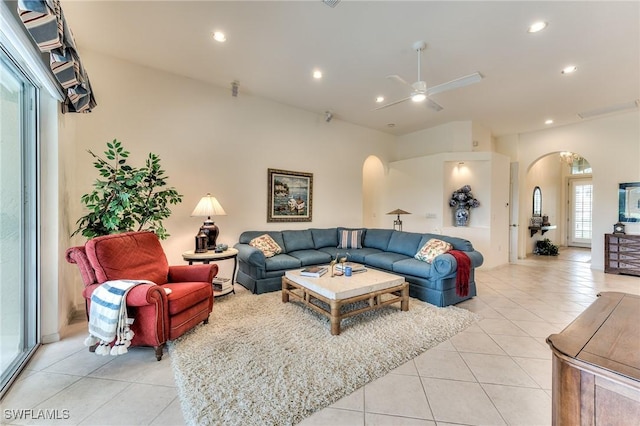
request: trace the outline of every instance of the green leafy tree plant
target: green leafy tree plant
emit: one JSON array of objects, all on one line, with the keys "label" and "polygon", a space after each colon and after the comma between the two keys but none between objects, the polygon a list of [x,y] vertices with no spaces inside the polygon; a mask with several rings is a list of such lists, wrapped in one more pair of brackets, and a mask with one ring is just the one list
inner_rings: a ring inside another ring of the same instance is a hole
[{"label": "green leafy tree plant", "polygon": [[160,239],[166,239],[169,235],[161,222],[171,215],[170,205],[182,202],[182,196],[172,187],[167,187],[167,177],[160,165],[160,157],[150,152],[143,168],[136,168],[127,163],[129,153],[117,139],[107,143],[107,149],[104,153],[105,159],[88,150],[89,154],[95,159],[94,165],[102,179],[98,178],[93,185],[93,191],[81,197],[81,202],[89,212],[75,223],[79,226],[71,236],[79,233],[87,238],[130,231],[153,230]]}]

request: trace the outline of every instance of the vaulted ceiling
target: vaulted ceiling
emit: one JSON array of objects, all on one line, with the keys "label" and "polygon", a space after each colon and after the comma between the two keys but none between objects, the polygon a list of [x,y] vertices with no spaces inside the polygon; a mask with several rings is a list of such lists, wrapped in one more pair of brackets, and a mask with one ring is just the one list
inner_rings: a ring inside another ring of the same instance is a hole
[{"label": "vaulted ceiling", "polygon": [[[487,128],[496,136],[525,132],[581,121],[577,114],[630,104],[640,99],[640,2],[499,1],[495,2],[377,1],[342,1],[332,8],[320,1],[90,1],[62,0],[62,6],[81,52],[88,49],[230,89],[233,81],[239,82],[239,102],[243,96],[259,96],[323,115],[330,110],[334,118],[398,135],[457,120],[470,120]],[[412,89],[386,77],[395,73],[411,84],[418,79],[417,54],[412,45],[421,39],[427,43],[421,62],[422,79],[431,87],[477,71],[484,77],[479,83],[433,95],[433,99],[445,109],[437,112],[422,103],[406,102],[377,111],[376,96],[384,96],[384,103],[407,97]],[[530,34],[527,27],[537,20],[549,23],[545,30]],[[214,31],[224,31],[227,41],[220,43],[211,39]],[[564,74],[560,70],[570,65],[578,67],[576,73]],[[322,79],[313,79],[312,72],[317,69],[323,72]],[[100,87],[94,88],[99,99]]]}]

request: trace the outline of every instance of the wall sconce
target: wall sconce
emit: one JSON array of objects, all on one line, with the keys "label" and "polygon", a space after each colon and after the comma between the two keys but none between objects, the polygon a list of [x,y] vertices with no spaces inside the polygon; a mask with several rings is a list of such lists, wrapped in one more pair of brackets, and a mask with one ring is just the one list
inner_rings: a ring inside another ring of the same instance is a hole
[{"label": "wall sconce", "polygon": [[390,215],[393,214],[397,215],[397,219],[395,220],[394,221],[394,230],[401,231],[402,231],[402,222],[400,218],[400,215],[407,214],[412,214],[401,209],[397,209],[388,213],[386,213]]},{"label": "wall sconce", "polygon": [[199,234],[203,233],[207,235],[207,250],[215,250],[217,243],[217,238],[219,234],[219,229],[211,218],[211,216],[218,215],[226,215],[226,213],[216,198],[207,193],[207,195],[201,198],[201,199],[190,216],[206,216],[207,218],[202,226],[201,226]]}]

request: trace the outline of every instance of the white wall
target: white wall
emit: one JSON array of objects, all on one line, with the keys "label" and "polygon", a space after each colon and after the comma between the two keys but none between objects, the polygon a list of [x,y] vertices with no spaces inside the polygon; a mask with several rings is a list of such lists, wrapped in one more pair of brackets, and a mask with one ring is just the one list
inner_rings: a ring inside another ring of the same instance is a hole
[{"label": "white wall", "polygon": [[[618,221],[618,206],[617,191],[619,183],[640,181],[640,114],[635,111],[578,123],[519,135],[518,137],[499,138],[496,144],[496,151],[511,155],[511,159],[520,163],[520,183],[525,182],[526,174],[532,164],[546,154],[561,151],[569,151],[579,153],[589,161],[593,170],[594,203],[593,218],[592,268],[602,270],[604,265],[604,234],[612,231],[612,225]],[[528,241],[528,229],[520,222],[520,242]],[[640,224],[636,223],[627,225],[627,233],[640,233]],[[526,205],[526,200],[531,194],[526,191],[520,191],[520,205]],[[519,255],[524,254],[524,246],[520,245]],[[513,150],[513,144],[517,144],[517,149]]]},{"label": "white wall", "polygon": [[432,154],[444,152],[467,152],[473,150],[472,143],[472,123],[469,121],[459,121],[445,124],[398,137],[396,147],[393,156],[393,160],[399,160],[419,157]]},{"label": "white wall", "polygon": [[[491,268],[508,262],[508,206],[509,184],[509,158],[500,154],[485,152],[455,152],[436,154],[390,162],[382,186],[384,192],[383,201],[371,215],[374,227],[391,228],[395,217],[384,214],[390,211],[399,208],[412,213],[401,217],[403,221],[403,230],[413,232],[430,232],[460,237],[469,239],[477,250],[485,256],[484,268]],[[481,206],[471,210],[469,227],[455,227],[452,210],[448,203],[451,193],[466,184],[470,184],[474,196],[481,202]]]},{"label": "white wall", "polygon": [[[210,191],[220,202],[228,215],[213,218],[221,230],[218,242],[233,245],[238,241],[239,234],[245,230],[292,229],[319,227],[363,225],[363,164],[371,154],[386,162],[394,146],[394,136],[345,123],[336,118],[326,124],[323,112],[309,112],[245,94],[240,90],[239,98],[233,98],[229,90],[207,85],[200,82],[108,57],[84,50],[83,60],[96,90],[99,105],[91,114],[77,117],[76,152],[67,154],[75,160],[75,184],[71,185],[68,205],[60,208],[67,210],[72,223],[82,215],[80,197],[91,190],[91,185],[97,176],[87,149],[97,153],[104,151],[106,142],[118,138],[131,153],[132,164],[141,165],[149,152],[157,153],[172,185],[183,195],[183,202],[172,209],[173,213],[165,225],[171,235],[163,244],[170,264],[183,264],[181,253],[194,248],[194,238],[204,218],[189,216],[201,197]],[[296,223],[267,223],[267,168],[309,172],[314,174],[313,201],[313,221]],[[224,275],[229,276],[232,262],[220,262]]]}]

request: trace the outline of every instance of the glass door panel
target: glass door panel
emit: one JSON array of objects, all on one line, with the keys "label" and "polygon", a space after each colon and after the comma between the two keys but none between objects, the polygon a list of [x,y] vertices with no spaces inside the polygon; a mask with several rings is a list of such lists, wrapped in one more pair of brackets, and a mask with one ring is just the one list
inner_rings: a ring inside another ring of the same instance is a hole
[{"label": "glass door panel", "polygon": [[592,236],[592,218],[593,188],[591,179],[570,179],[571,201],[570,227],[569,244],[571,246],[590,247]]},{"label": "glass door panel", "polygon": [[35,88],[4,52],[0,49],[0,361],[1,395],[34,348],[37,342],[37,267],[35,250],[36,246],[36,166],[35,143],[36,125],[34,108]]}]

